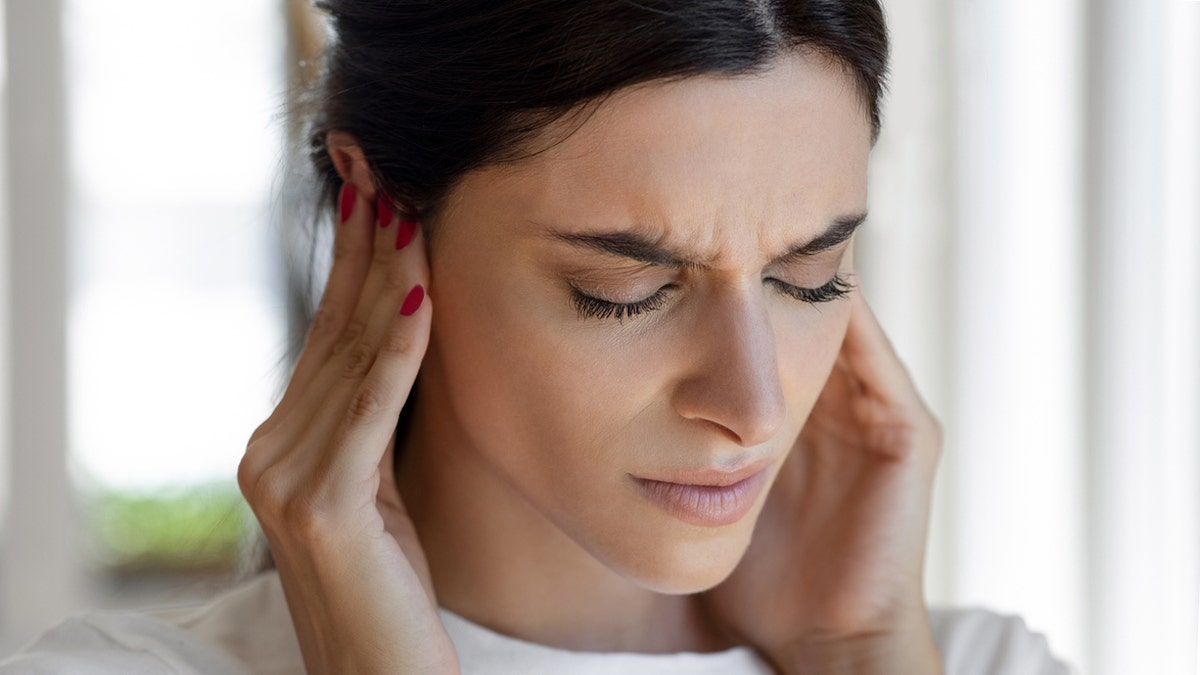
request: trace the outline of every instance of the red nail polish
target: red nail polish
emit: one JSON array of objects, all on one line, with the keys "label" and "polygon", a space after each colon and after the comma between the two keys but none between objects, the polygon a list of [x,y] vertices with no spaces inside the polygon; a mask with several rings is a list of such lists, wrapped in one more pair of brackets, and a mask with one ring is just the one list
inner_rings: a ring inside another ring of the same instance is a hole
[{"label": "red nail polish", "polygon": [[416,229],[417,224],[414,220],[402,219],[399,225],[396,242],[395,246],[397,250],[404,248],[412,239]]},{"label": "red nail polish", "polygon": [[424,296],[424,289],[419,283],[410,291],[403,303],[400,312],[404,316],[409,316],[416,312],[422,303]]},{"label": "red nail polish", "polygon": [[379,227],[384,228],[388,227],[392,218],[392,212],[390,202],[386,196],[381,192],[377,201],[377,207],[378,223]]},{"label": "red nail polish", "polygon": [[352,214],[356,199],[356,191],[353,183],[345,183],[342,188],[342,192],[340,202],[340,222],[344,223]]}]

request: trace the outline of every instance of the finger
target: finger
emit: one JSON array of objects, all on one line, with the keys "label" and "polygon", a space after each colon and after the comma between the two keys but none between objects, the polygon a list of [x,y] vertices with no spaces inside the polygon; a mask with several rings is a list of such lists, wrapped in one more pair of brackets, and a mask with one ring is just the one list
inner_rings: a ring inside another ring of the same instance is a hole
[{"label": "finger", "polygon": [[404,263],[406,256],[397,256],[397,252],[407,249],[415,233],[415,222],[407,218],[401,219],[385,194],[381,190],[374,206],[375,226],[371,258],[365,281],[356,300],[352,316],[334,345],[333,352],[337,354],[358,342],[367,332],[372,314],[385,294],[406,291],[412,284],[412,276],[405,273]]},{"label": "finger", "polygon": [[[411,223],[402,236],[407,245],[396,251],[394,236],[386,236],[386,247],[376,238],[376,257],[382,259],[383,263],[372,262],[371,276],[366,281],[358,310],[368,314],[365,318],[352,319],[352,325],[362,325],[344,333],[334,348],[334,352],[312,382],[313,396],[307,397],[295,406],[298,420],[323,421],[311,431],[323,439],[331,432],[340,413],[374,363],[402,306],[417,285],[421,285],[421,294],[428,285],[429,273],[423,234],[420,228]],[[399,223],[394,220],[378,230],[390,233],[397,232]],[[374,300],[368,304],[367,296],[374,292]],[[351,343],[343,341],[351,337],[355,340]]]},{"label": "finger", "polygon": [[[406,303],[382,305],[391,325],[379,346],[374,348],[371,362],[360,375],[323,369],[312,388],[323,393],[307,418],[298,411],[292,411],[295,417],[304,421],[290,430],[291,438],[276,444],[283,448],[271,462],[288,466],[287,473],[313,485],[321,500],[349,498],[360,502],[368,496],[375,500],[376,493],[384,494],[385,485],[395,492],[394,475],[390,468],[383,472],[383,463],[392,446],[400,412],[411,390],[428,342],[429,312],[422,284],[416,284],[406,297]],[[363,491],[364,483],[377,479],[370,462],[381,471],[370,495]],[[382,445],[372,440],[379,435],[380,424],[387,434]],[[368,427],[364,434],[357,426]]]},{"label": "finger", "polygon": [[339,193],[338,212],[339,224],[335,231],[332,264],[320,303],[307,333],[305,344],[279,407],[283,408],[292,403],[299,392],[306,390],[312,378],[329,358],[335,342],[349,321],[367,276],[373,245],[375,213],[367,199],[357,191],[351,183],[344,183]]},{"label": "finger", "polygon": [[380,346],[376,360],[353,394],[332,436],[326,463],[332,475],[342,478],[335,485],[353,491],[346,495],[354,499],[360,487],[356,482],[372,477],[389,449],[399,415],[415,380],[428,343],[432,306],[430,299],[423,294],[423,287],[419,285],[405,297],[415,299],[393,309],[393,319]]},{"label": "finger", "polygon": [[[422,284],[422,294],[428,285],[429,271],[421,229],[416,221],[393,210],[385,197],[381,196],[377,209],[379,213],[372,270],[355,313],[365,318],[365,326],[360,342],[376,348],[394,326],[396,311],[408,297],[415,285]],[[375,293],[374,300],[368,299],[371,293]]]},{"label": "finger", "polygon": [[[291,438],[282,439],[281,445],[300,456],[294,460],[306,471],[312,471],[327,459],[329,441],[349,409],[373,405],[372,401],[356,402],[354,397],[373,393],[358,394],[361,384],[375,364],[381,350],[389,349],[389,342],[399,338],[389,333],[410,294],[420,285],[420,295],[428,285],[429,272],[423,235],[419,227],[410,227],[399,241],[408,244],[397,251],[395,235],[386,237],[387,246],[383,245],[377,233],[370,275],[364,285],[363,295],[358,305],[371,313],[363,327],[344,333],[334,347],[333,353],[310,383],[311,394],[299,400],[289,413]],[[391,383],[391,387],[406,396],[412,387],[412,381]],[[399,232],[394,218],[383,227],[376,225],[377,232]],[[373,292],[378,294],[373,304],[367,305],[366,296]],[[385,256],[383,265],[375,262],[381,248]],[[399,415],[398,408],[391,422],[394,428]],[[343,343],[348,337],[354,337],[353,343]],[[304,443],[301,438],[316,440]]]},{"label": "finger", "polygon": [[[390,264],[395,260],[395,211],[381,190],[373,204],[361,193],[357,194],[350,219],[345,225],[354,227],[357,237],[367,231],[365,251],[356,251],[357,257],[347,256],[347,267],[354,267],[344,276],[351,279],[330,298],[322,339],[311,348],[311,359],[296,386],[289,385],[290,398],[285,394],[286,408],[281,401],[284,420],[306,420],[327,395],[334,378],[319,374],[331,369],[357,369],[360,376],[364,374],[374,355],[361,343],[372,310],[378,304],[380,293],[390,285],[394,288],[400,281],[395,275],[388,277]],[[344,200],[340,209],[345,214],[348,202]]]},{"label": "finger", "polygon": [[852,310],[840,357],[846,366],[862,386],[884,400],[907,403],[919,402],[913,381],[862,292],[861,287],[851,295]]}]

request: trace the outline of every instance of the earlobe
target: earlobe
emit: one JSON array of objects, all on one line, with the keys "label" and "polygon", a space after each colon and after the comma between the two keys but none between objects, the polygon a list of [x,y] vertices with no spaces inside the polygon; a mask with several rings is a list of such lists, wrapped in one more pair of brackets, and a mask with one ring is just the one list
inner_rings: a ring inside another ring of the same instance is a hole
[{"label": "earlobe", "polygon": [[355,138],[347,132],[335,129],[328,132],[326,136],[326,149],[329,154],[335,168],[343,182],[348,182],[354,185],[358,193],[370,201],[375,200],[376,188],[370,168]]}]

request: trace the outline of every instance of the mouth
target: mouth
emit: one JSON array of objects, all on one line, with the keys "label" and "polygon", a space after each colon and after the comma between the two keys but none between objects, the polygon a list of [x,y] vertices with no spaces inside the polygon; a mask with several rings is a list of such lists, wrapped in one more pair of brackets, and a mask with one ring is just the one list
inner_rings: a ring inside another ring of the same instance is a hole
[{"label": "mouth", "polygon": [[750,510],[766,485],[769,462],[760,462],[736,471],[725,471],[706,469],[678,473],[671,476],[671,481],[630,476],[643,495],[671,515],[690,524],[706,527],[719,527],[733,524],[741,520]]}]

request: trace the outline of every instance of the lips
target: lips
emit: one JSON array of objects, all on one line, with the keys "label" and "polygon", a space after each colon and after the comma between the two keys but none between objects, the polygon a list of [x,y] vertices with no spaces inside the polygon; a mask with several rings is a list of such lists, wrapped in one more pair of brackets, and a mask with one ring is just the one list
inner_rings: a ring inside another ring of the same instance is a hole
[{"label": "lips", "polygon": [[690,524],[707,527],[720,527],[738,522],[749,512],[766,485],[769,461],[763,461],[732,471],[708,468],[672,472],[669,476],[650,478],[633,477],[635,483],[644,496],[671,515]]}]

